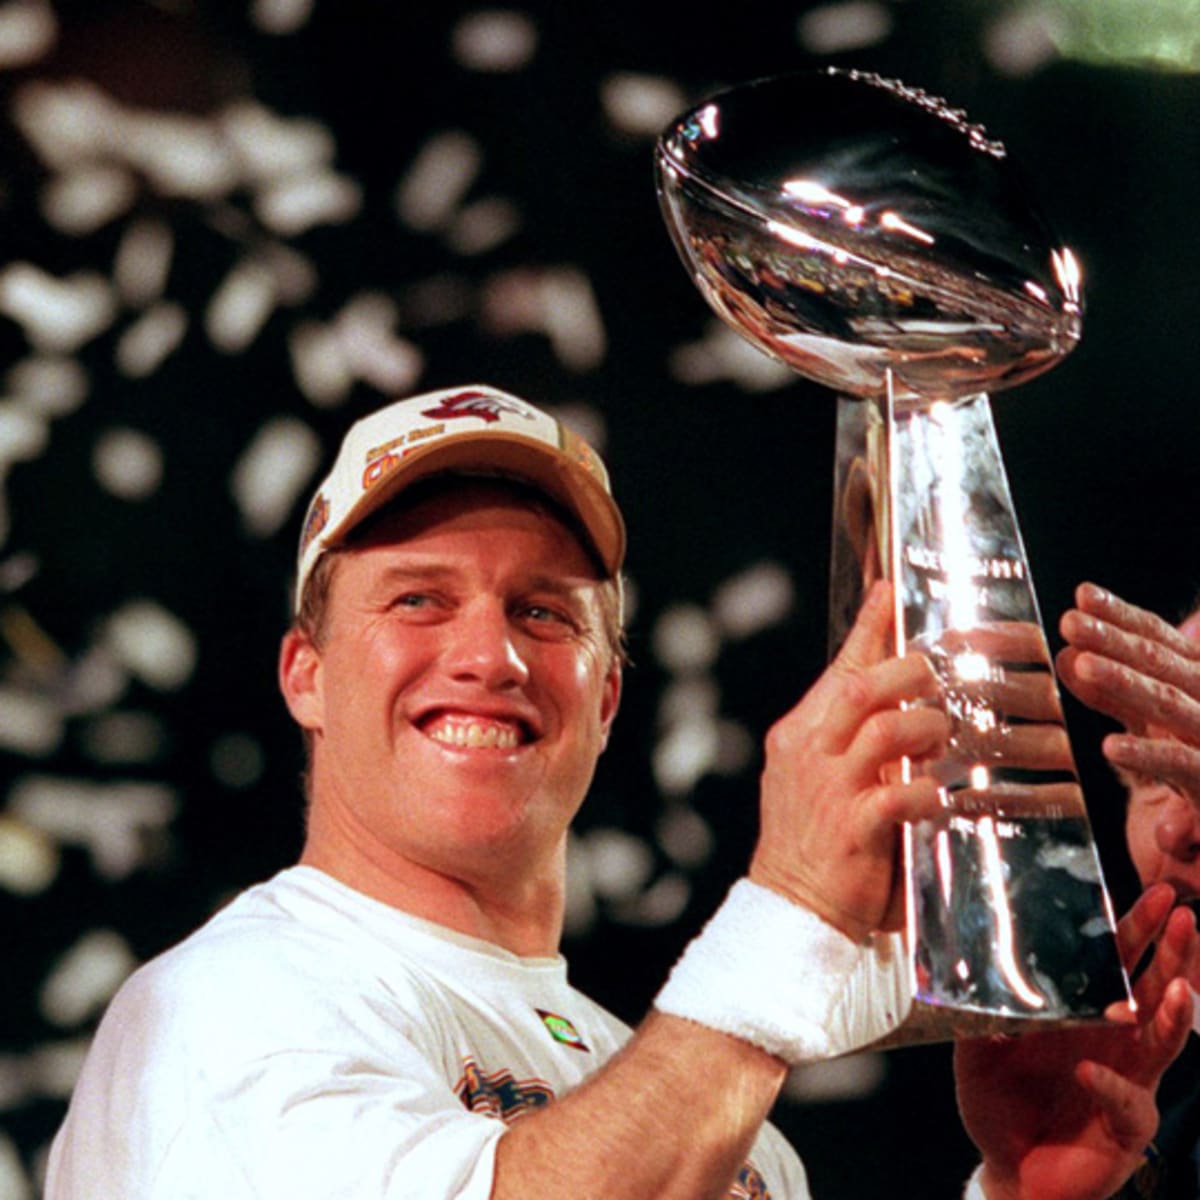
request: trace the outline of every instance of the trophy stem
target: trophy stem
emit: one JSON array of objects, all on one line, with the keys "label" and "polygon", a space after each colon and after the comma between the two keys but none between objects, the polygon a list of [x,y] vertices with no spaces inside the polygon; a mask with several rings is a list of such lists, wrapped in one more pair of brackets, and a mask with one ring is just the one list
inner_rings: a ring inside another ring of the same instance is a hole
[{"label": "trophy stem", "polygon": [[879,398],[839,400],[830,638],[840,644],[866,587],[881,574],[895,584],[897,653],[924,653],[937,673],[951,734],[945,754],[933,761],[905,763],[905,773],[937,779],[948,820],[906,827],[904,836],[907,900],[905,947],[913,1005],[888,1044],[1000,1031],[1015,1032],[1101,1018],[1107,1004],[1128,998],[1128,982],[1117,953],[1114,920],[1063,719],[1059,693],[987,399],[983,393],[954,402],[898,402],[890,386]]}]

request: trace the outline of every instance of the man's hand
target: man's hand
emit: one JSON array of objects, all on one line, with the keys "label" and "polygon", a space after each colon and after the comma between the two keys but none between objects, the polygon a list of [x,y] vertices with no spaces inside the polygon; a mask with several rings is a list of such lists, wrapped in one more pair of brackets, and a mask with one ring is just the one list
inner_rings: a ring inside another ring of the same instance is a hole
[{"label": "man's hand", "polygon": [[1172,908],[1174,897],[1169,885],[1157,885],[1147,890],[1119,925],[1117,942],[1128,970],[1140,960],[1151,942],[1157,942],[1153,961],[1135,984],[1136,1014],[1116,1005],[1108,1023],[1016,1038],[983,1039],[959,1043],[954,1054],[959,1106],[965,1127],[984,1157],[983,1185],[990,1200],[1099,1200],[1115,1192],[1138,1166],[1159,1122],[1153,1096],[1162,1073],[1182,1047],[1190,1027],[1193,1002],[1185,978],[1197,958],[1197,937],[1191,912]]},{"label": "man's hand", "polygon": [[1162,780],[1200,802],[1200,629],[1176,629],[1156,615],[1127,602],[1094,584],[1084,583],[1076,590],[1076,606],[1064,615],[1059,626],[1068,644],[1056,657],[1060,679],[1085,704],[1120,721],[1127,732],[1106,737],[1101,747],[1110,764],[1133,775]]},{"label": "man's hand", "polygon": [[899,823],[938,818],[942,813],[936,782],[926,777],[903,783],[893,768],[902,755],[919,760],[942,752],[948,733],[947,719],[939,710],[925,706],[902,708],[902,703],[935,697],[938,686],[934,670],[922,656],[889,657],[892,590],[882,582],[870,589],[858,618],[840,653],[803,700],[769,730],[761,789],[761,835],[749,871],[751,879],[812,910],[856,941],[876,930],[897,926],[898,892],[895,875]]}]

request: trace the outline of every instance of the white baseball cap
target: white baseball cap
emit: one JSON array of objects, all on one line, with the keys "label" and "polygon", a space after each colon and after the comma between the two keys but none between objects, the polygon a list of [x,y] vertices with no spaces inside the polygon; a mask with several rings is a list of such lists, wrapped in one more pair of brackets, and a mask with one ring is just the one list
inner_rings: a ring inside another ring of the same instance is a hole
[{"label": "white baseball cap", "polygon": [[342,544],[356,526],[416,481],[444,472],[507,478],[528,483],[549,496],[575,518],[608,578],[618,578],[625,552],[625,524],[611,493],[607,470],[597,453],[583,438],[529,402],[486,385],[473,385],[427,393],[397,401],[357,421],[346,433],[332,469],[310,502],[300,538],[295,599],[298,612],[305,585],[322,552]]}]

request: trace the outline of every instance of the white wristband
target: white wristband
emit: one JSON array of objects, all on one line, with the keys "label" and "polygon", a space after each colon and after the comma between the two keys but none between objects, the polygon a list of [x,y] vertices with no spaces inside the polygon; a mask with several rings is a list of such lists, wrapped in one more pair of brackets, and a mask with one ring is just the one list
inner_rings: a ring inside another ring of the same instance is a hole
[{"label": "white wristband", "polygon": [[859,965],[865,950],[813,913],[771,890],[744,879],[737,882],[705,928],[688,946],[654,1002],[659,1011],[691,1020],[750,1042],[794,1066],[842,1052],[830,1035],[831,1013],[851,975]]}]

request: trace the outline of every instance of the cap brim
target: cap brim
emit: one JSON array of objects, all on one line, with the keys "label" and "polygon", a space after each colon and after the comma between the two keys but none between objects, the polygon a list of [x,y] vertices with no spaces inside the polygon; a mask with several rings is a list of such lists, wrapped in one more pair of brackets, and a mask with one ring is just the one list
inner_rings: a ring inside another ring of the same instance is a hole
[{"label": "cap brim", "polygon": [[343,518],[320,538],[323,550],[338,546],[362,521],[419,481],[441,474],[457,472],[512,479],[530,484],[550,497],[575,518],[589,542],[589,548],[608,578],[617,577],[624,559],[626,534],[622,516],[610,494],[588,470],[569,455],[547,443],[507,432],[474,431],[470,435],[447,437],[409,452],[346,512]]}]

